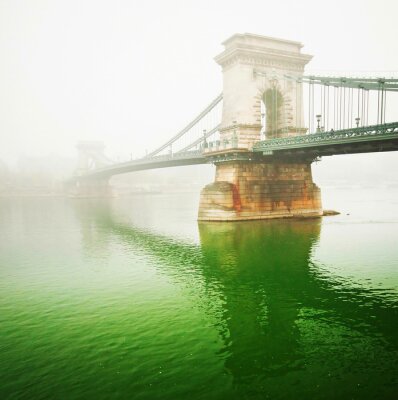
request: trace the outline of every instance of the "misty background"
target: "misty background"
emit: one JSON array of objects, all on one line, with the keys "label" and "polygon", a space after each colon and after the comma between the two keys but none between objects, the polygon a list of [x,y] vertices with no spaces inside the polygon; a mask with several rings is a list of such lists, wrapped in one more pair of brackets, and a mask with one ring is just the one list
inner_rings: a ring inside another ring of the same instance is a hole
[{"label": "misty background", "polygon": [[[398,3],[392,0],[366,1],[321,1],[301,0],[260,1],[256,0],[239,1],[115,0],[0,0],[0,194],[60,193],[63,181],[72,175],[77,161],[76,143],[81,140],[99,140],[104,142],[107,155],[116,162],[141,157],[170,138],[222,91],[222,69],[212,59],[223,50],[221,43],[233,34],[246,32],[298,41],[304,44],[303,52],[314,55],[306,71],[331,71],[345,73],[355,72],[389,76],[398,69],[397,28],[396,19]],[[397,185],[398,153],[377,153],[357,155],[326,157],[313,166],[315,182],[321,185]],[[146,190],[162,190],[165,186],[200,187],[213,180],[214,167],[208,165],[133,173],[113,178],[112,184],[132,186]],[[398,113],[390,108],[388,112],[398,120]]]}]

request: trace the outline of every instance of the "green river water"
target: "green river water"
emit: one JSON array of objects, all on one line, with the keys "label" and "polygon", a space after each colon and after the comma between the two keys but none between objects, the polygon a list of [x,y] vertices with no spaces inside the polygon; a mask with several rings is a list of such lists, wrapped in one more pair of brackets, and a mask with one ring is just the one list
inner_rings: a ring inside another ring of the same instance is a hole
[{"label": "green river water", "polygon": [[50,198],[24,199],[4,199],[0,201],[0,399],[191,399],[398,399],[398,190],[326,190],[323,202],[343,212],[339,216],[308,220],[284,220],[232,223],[196,223],[198,193],[172,193],[97,201]]}]

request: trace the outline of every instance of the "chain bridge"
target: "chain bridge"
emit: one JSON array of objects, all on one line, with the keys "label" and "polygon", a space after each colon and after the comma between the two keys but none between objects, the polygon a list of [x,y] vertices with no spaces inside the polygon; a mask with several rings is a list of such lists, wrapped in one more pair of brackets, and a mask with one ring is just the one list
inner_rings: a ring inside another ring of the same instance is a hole
[{"label": "chain bridge", "polygon": [[240,220],[291,217],[313,217],[322,215],[320,190],[312,180],[311,163],[323,156],[398,150],[398,124],[396,115],[398,78],[386,76],[370,76],[305,74],[304,68],[313,56],[301,53],[302,43],[250,34],[235,34],[224,42],[225,50],[214,59],[223,69],[223,91],[189,123],[166,142],[140,159],[114,163],[106,157],[101,142],[79,142],[79,166],[73,179],[75,194],[85,197],[109,195],[108,179],[113,175],[151,169],[212,163],[216,166],[215,181],[202,189],[199,210],[199,220]]}]

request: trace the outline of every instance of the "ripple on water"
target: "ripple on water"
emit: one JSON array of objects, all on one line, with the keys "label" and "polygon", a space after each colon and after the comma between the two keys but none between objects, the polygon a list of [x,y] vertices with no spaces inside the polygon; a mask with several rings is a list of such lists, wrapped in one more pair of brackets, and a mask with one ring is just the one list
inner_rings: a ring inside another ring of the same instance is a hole
[{"label": "ripple on water", "polygon": [[[229,224],[200,224],[183,222],[193,231],[185,235],[178,231],[180,210],[191,206],[184,196],[175,197],[173,211],[156,219],[147,217],[154,203],[132,211],[132,204],[124,202],[51,202],[51,207],[21,202],[9,205],[10,211],[0,227],[2,240],[0,257],[0,392],[3,398],[59,398],[210,399],[302,398],[349,399],[393,398],[397,383],[397,266],[398,255],[395,243],[397,224],[353,223],[347,216],[339,216],[341,224],[319,221],[269,221]],[[189,210],[182,215],[195,215]]]}]

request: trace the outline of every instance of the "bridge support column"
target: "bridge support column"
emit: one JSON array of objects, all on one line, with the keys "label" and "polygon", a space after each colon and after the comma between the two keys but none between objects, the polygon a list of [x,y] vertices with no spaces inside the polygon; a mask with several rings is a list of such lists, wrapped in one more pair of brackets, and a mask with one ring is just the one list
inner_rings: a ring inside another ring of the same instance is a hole
[{"label": "bridge support column", "polygon": [[69,193],[70,197],[79,198],[104,198],[113,197],[112,189],[109,183],[109,178],[103,178],[101,179],[84,179],[76,180],[74,186],[69,189]]},{"label": "bridge support column", "polygon": [[227,161],[216,165],[216,173],[215,182],[208,185],[201,191],[198,219],[205,221],[229,221],[295,217],[318,217],[322,215],[321,195],[320,190],[312,181],[311,162],[299,162],[273,161],[265,162]]}]

